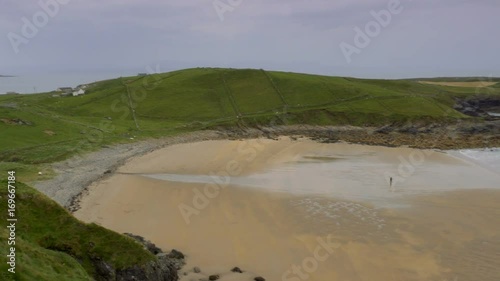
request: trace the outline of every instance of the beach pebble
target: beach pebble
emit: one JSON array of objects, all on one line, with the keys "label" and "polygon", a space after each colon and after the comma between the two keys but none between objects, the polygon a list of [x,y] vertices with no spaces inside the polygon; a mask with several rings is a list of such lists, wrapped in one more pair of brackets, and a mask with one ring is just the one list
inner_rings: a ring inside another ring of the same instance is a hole
[{"label": "beach pebble", "polygon": [[217,280],[221,277],[218,275],[210,275],[209,278],[209,280],[213,281],[216,280]]},{"label": "beach pebble", "polygon": [[262,277],[255,277],[254,280],[257,281],[267,281]]},{"label": "beach pebble", "polygon": [[185,257],[183,253],[174,249],[172,249],[172,250],[168,255],[168,257],[175,259],[184,259]]},{"label": "beach pebble", "polygon": [[238,267],[234,267],[231,271],[231,272],[242,273],[244,272]]},{"label": "beach pebble", "polygon": [[201,271],[199,267],[194,267],[193,270],[193,272],[198,273],[202,272]]}]

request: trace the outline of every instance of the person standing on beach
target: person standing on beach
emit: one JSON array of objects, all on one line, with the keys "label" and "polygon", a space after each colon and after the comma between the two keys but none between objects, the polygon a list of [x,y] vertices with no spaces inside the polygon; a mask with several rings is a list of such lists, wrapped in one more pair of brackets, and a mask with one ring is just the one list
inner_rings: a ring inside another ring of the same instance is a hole
[{"label": "person standing on beach", "polygon": [[390,187],[392,187],[393,178],[391,176],[390,179]]}]

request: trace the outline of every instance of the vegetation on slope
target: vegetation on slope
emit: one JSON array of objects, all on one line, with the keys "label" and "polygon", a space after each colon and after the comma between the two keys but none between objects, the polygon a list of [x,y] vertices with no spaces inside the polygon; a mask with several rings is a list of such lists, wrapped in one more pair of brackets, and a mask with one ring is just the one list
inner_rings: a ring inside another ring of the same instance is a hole
[{"label": "vegetation on slope", "polygon": [[467,117],[452,108],[456,99],[481,93],[499,95],[499,87],[477,88],[451,87],[423,84],[416,80],[382,80],[336,77],[246,69],[198,68],[137,77],[124,77],[93,83],[85,96],[52,98],[54,92],[32,95],[0,96],[0,161],[0,169],[6,169],[24,164],[26,180],[31,180],[34,171],[48,170],[46,164],[67,158],[78,153],[98,148],[112,143],[134,141],[138,138],[162,136],[180,132],[219,126],[250,126],[267,123],[272,119],[282,123],[295,124],[341,125],[346,124],[362,126],[391,124],[419,120],[430,122],[440,122]]},{"label": "vegetation on slope", "polygon": [[[85,224],[79,221],[59,205],[29,186],[18,182],[16,186],[16,213],[18,220],[16,224],[16,280],[93,280],[89,277],[96,275],[94,263],[97,259],[105,261],[116,269],[122,269],[137,265],[141,265],[153,260],[154,256],[143,249],[141,245],[130,238],[113,232],[94,224]],[[2,249],[2,258],[0,264],[0,271],[3,275],[2,280],[13,280],[14,275],[6,274],[8,266],[6,262],[7,248],[6,243]],[[6,202],[7,194],[7,181],[0,181],[1,186],[0,193],[2,201]],[[7,204],[2,203],[0,209],[1,218],[5,223],[7,219]],[[1,227],[0,232],[1,241],[6,241],[9,234],[7,228]]]}]

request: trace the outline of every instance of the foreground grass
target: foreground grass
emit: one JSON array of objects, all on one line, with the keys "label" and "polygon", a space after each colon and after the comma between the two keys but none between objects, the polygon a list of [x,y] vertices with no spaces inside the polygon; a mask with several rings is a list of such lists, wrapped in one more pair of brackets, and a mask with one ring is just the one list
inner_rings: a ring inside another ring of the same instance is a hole
[{"label": "foreground grass", "polygon": [[[17,256],[16,275],[5,274],[8,267],[6,263],[7,243],[2,248],[2,258],[0,264],[0,271],[3,275],[2,280],[92,280],[89,276],[94,276],[95,270],[92,261],[96,259],[104,260],[117,269],[121,269],[136,265],[144,264],[154,259],[152,255],[131,239],[103,228],[94,224],[86,224],[79,221],[57,204],[31,187],[21,183],[16,183],[16,213],[18,220],[16,227],[16,240]],[[7,181],[0,181],[1,188],[0,193],[2,203],[0,208],[1,220],[6,223],[7,215],[7,207],[5,203],[7,199]],[[0,236],[2,241],[7,241],[8,233],[6,227],[1,227]]]}]

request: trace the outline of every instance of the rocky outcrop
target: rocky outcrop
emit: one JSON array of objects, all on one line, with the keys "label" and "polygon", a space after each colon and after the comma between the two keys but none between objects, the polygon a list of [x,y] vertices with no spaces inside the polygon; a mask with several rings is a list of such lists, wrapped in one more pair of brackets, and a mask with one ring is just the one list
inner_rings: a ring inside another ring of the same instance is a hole
[{"label": "rocky outcrop", "polygon": [[[199,267],[195,266],[190,270],[184,270],[183,275],[186,280],[212,281],[221,280],[234,280],[248,280],[263,281],[267,280],[261,276],[252,277],[252,273],[245,273],[245,271],[238,267],[234,267],[228,272],[216,272],[218,273],[210,272],[206,272],[202,271]],[[241,279],[235,278],[237,274],[242,274]]]},{"label": "rocky outcrop", "polygon": [[169,253],[165,253],[153,243],[140,236],[127,233],[125,234],[134,239],[142,245],[146,251],[147,250],[156,256],[156,259],[144,265],[134,265],[134,266],[122,269],[115,269],[105,261],[99,258],[93,259],[95,274],[94,278],[98,281],[176,281],[179,279],[178,272],[185,263],[183,254],[177,250],[173,250]]},{"label": "rocky outcrop", "polygon": [[500,113],[500,96],[474,96],[466,99],[458,100],[456,102],[454,109],[463,113],[463,114],[475,117],[482,117],[488,119],[495,120],[500,118],[492,116],[487,113],[491,112],[496,113]]},{"label": "rocky outcrop", "polygon": [[236,130],[230,132],[226,131],[229,139],[237,139],[263,137],[267,137],[274,140],[280,136],[301,137],[306,137],[323,143],[345,142],[357,144],[375,145],[392,147],[405,146],[424,149],[456,149],[475,148],[500,147],[500,120],[486,121],[479,122],[475,120],[465,120],[465,119],[446,124],[426,123],[419,124],[415,123],[386,125],[382,127],[324,126],[298,125],[269,127],[256,129]]},{"label": "rocky outcrop", "polygon": [[20,119],[16,119],[2,118],[0,121],[8,125],[19,125],[30,126],[34,124],[32,122]]},{"label": "rocky outcrop", "polygon": [[162,253],[162,250],[159,248],[153,243],[140,236],[129,233],[124,233],[125,235],[130,237],[132,238],[141,244],[144,248],[150,252],[155,255]]},{"label": "rocky outcrop", "polygon": [[151,262],[145,265],[141,266],[136,266],[122,270],[118,270],[116,273],[116,281],[130,281],[134,280],[141,281],[176,281],[179,279],[178,275],[177,270],[173,264],[169,260],[159,259],[157,261]]},{"label": "rocky outcrop", "polygon": [[96,270],[94,278],[98,281],[150,281],[177,281],[178,277],[177,270],[171,262],[167,260],[158,259],[157,261],[153,261],[143,265],[138,265],[123,269],[117,270],[115,269],[104,261],[100,260],[94,260],[94,266]]}]

